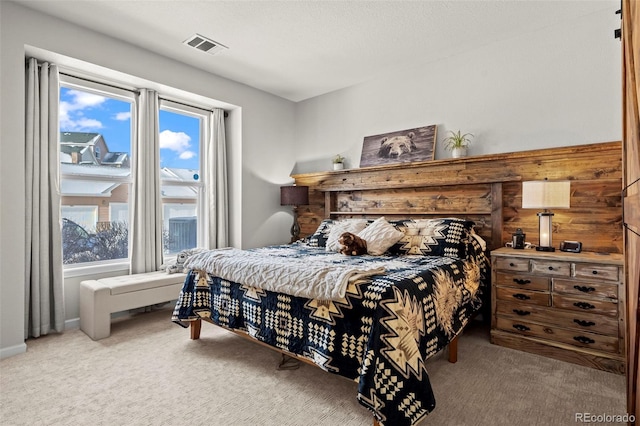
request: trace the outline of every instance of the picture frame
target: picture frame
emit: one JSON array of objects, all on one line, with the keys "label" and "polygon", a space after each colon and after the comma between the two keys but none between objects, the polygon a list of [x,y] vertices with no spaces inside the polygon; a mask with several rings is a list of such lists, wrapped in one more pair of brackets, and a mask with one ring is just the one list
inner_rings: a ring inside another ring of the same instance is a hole
[{"label": "picture frame", "polygon": [[435,147],[437,128],[436,124],[421,127],[365,137],[363,143],[360,163],[360,167],[366,167],[383,165],[397,163],[429,161],[434,160],[435,152]]}]

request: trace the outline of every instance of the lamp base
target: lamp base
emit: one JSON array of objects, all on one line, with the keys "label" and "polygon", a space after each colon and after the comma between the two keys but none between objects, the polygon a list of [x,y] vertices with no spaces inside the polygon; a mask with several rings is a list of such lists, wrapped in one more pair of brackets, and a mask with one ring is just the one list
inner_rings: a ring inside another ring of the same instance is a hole
[{"label": "lamp base", "polygon": [[555,251],[555,248],[553,247],[545,247],[537,246],[536,249],[536,251],[540,251],[551,252]]},{"label": "lamp base", "polygon": [[294,206],[293,209],[294,217],[294,221],[290,231],[291,233],[291,241],[289,242],[293,243],[300,239],[300,226],[298,220],[298,211],[297,206]]}]

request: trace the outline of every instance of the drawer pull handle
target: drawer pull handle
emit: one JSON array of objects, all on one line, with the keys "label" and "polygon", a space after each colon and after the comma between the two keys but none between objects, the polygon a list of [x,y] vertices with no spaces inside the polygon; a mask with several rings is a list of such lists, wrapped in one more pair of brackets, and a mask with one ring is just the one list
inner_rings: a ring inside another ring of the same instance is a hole
[{"label": "drawer pull handle", "polygon": [[594,309],[597,308],[593,305],[585,302],[577,302],[573,304],[574,306],[584,310]]},{"label": "drawer pull handle", "polygon": [[532,314],[530,313],[532,312],[517,309],[513,309],[513,312],[520,316],[524,316]]},{"label": "drawer pull handle", "polygon": [[525,285],[531,283],[531,281],[527,279],[520,279],[514,278],[513,281],[518,284],[523,285]]},{"label": "drawer pull handle", "polygon": [[575,285],[574,288],[575,289],[582,292],[587,293],[597,290],[595,288],[591,287]]},{"label": "drawer pull handle", "polygon": [[576,319],[572,320],[579,325],[584,327],[588,327],[596,325],[597,324],[591,321],[588,321]]},{"label": "drawer pull handle", "polygon": [[551,266],[550,266],[547,268],[551,271],[555,269]]},{"label": "drawer pull handle", "polygon": [[598,271],[597,270],[593,270],[592,273],[592,274],[597,275],[598,273]]},{"label": "drawer pull handle", "polygon": [[515,264],[511,262],[510,264],[509,262],[509,266],[511,267],[515,267],[516,265]]},{"label": "drawer pull handle", "polygon": [[520,300],[526,300],[530,299],[530,297],[524,294],[516,293],[517,294],[513,294],[513,297]]},{"label": "drawer pull handle", "polygon": [[586,344],[591,344],[595,343],[595,340],[592,339],[585,336],[574,336],[573,339],[581,343]]},{"label": "drawer pull handle", "polygon": [[524,325],[520,324],[514,324],[513,327],[514,328],[520,331],[529,331],[530,329],[530,328]]}]

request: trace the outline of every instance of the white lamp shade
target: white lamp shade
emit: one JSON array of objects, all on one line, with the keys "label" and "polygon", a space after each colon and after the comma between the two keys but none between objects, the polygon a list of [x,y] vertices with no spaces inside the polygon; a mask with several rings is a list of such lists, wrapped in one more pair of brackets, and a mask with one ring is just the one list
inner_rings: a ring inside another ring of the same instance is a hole
[{"label": "white lamp shade", "polygon": [[528,181],[522,182],[522,208],[540,208],[545,209],[570,208],[570,181],[548,181]]}]

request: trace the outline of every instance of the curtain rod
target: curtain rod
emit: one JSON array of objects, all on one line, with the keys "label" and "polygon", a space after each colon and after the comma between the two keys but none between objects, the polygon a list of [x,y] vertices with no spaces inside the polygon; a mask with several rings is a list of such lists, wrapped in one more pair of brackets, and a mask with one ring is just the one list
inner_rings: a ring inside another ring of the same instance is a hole
[{"label": "curtain rod", "polygon": [[110,83],[106,83],[102,81],[97,81],[89,78],[83,77],[65,72],[59,70],[59,74],[62,75],[92,83],[98,84],[117,89],[126,91],[137,94],[139,93],[139,90],[120,86]]},{"label": "curtain rod", "polygon": [[[109,87],[121,90],[124,90],[132,93],[139,94],[141,90],[119,86],[115,84],[98,81],[88,78],[79,76],[68,72],[59,71],[59,74],[62,75],[92,83],[100,84]],[[176,103],[185,106],[198,109],[209,112],[212,112],[212,109],[205,108],[163,97],[159,95],[159,99],[168,101]],[[224,118],[228,118],[228,112],[224,110]],[[38,62],[38,67],[42,66],[41,65],[41,60],[35,58]]]},{"label": "curtain rod", "polygon": [[[160,96],[159,98],[160,100],[164,100],[175,103],[181,105],[193,108],[198,109],[209,112],[213,111],[214,110],[189,104],[172,99]],[[227,118],[228,116],[228,112],[223,110],[224,112],[224,117]]]},{"label": "curtain rod", "polygon": [[[59,74],[88,82],[100,84],[105,86],[127,91],[132,93],[139,94],[141,90],[128,88],[100,81],[96,81],[89,78],[83,77],[60,71]],[[212,110],[194,105],[159,96],[159,99],[168,101],[176,103],[185,106],[198,109],[209,112],[212,112]],[[228,115],[227,111],[224,111],[224,117],[227,119]]]}]

